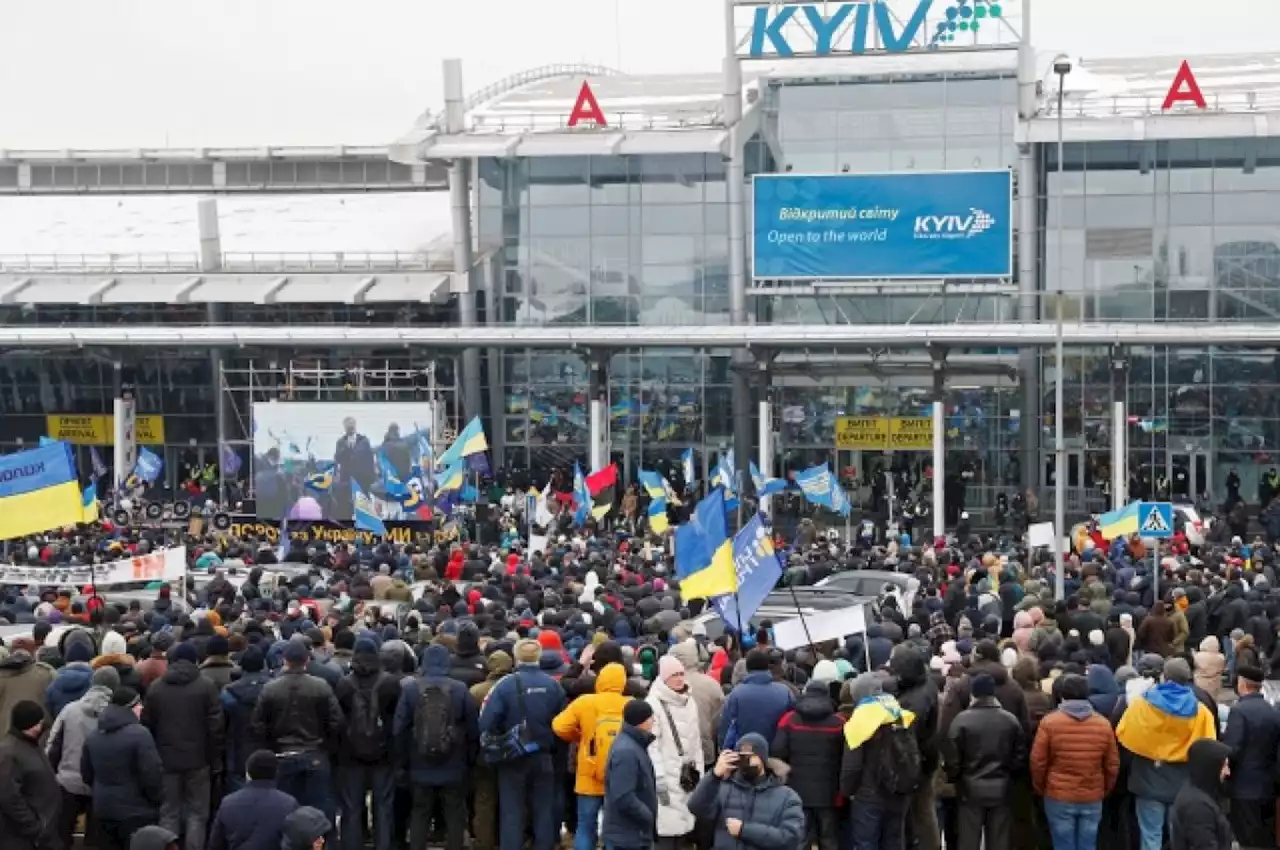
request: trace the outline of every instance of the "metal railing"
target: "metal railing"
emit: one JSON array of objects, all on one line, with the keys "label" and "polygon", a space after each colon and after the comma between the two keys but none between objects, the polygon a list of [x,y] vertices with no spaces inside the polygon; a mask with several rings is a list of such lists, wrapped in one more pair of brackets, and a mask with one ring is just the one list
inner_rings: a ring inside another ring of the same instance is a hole
[{"label": "metal railing", "polygon": [[[1166,93],[1139,95],[1107,95],[1103,94],[1075,95],[1067,93],[1063,106],[1063,118],[1097,118],[1143,116],[1159,114],[1197,114],[1208,112],[1244,114],[1280,110],[1280,91],[1269,90],[1205,93],[1206,108],[1202,110],[1193,103],[1176,103],[1168,110],[1163,109]],[[1040,112],[1041,117],[1057,117],[1057,92],[1052,90],[1046,94]]]},{"label": "metal railing", "polygon": [[[227,252],[222,254],[220,273],[350,272],[436,271],[451,263],[451,259],[420,252],[337,252]],[[103,253],[99,254],[38,254],[0,255],[0,273],[17,274],[60,273],[70,274],[153,273],[202,273],[199,254],[193,253],[149,253],[127,254]]]},{"label": "metal railing", "polygon": [[[668,109],[659,107],[651,110],[601,110],[608,129],[633,130],[658,130],[705,129],[723,125],[719,105],[700,109]],[[568,125],[568,111],[548,112],[509,110],[500,108],[468,114],[468,133],[500,133],[518,131],[552,131],[572,129]],[[589,121],[586,126],[595,128]]]}]

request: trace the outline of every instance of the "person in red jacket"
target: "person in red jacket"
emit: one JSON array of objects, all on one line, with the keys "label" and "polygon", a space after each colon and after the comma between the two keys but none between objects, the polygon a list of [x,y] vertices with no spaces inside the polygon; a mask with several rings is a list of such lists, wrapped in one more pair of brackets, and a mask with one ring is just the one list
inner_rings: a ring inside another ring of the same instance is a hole
[{"label": "person in red jacket", "polygon": [[844,718],[837,714],[827,684],[816,680],[810,682],[793,710],[787,712],[779,722],[770,754],[772,758],[787,762],[791,769],[786,775],[786,782],[800,797],[805,812],[808,837],[803,846],[809,847],[816,841],[820,850],[837,850],[839,844],[838,817],[840,771],[844,750]]}]

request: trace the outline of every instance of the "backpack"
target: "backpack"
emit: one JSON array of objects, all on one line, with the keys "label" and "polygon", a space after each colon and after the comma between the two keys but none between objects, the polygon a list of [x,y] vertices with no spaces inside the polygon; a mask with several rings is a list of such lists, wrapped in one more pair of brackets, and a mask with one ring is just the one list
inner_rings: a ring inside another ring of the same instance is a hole
[{"label": "backpack", "polygon": [[414,719],[414,745],[418,756],[435,761],[446,759],[453,752],[455,741],[454,711],[451,689],[443,683],[422,683]]},{"label": "backpack", "polygon": [[907,726],[899,718],[891,724],[882,727],[883,739],[881,743],[877,779],[878,787],[889,796],[901,796],[913,793],[921,782],[921,756],[916,731]]},{"label": "backpack", "polygon": [[365,689],[355,685],[350,711],[347,717],[346,748],[351,756],[362,762],[378,762],[385,757],[387,739],[384,720],[380,710],[378,695],[386,674],[379,674],[370,688]]},{"label": "backpack", "polygon": [[596,780],[603,783],[606,777],[608,756],[612,746],[621,728],[622,722],[621,717],[603,717],[597,719],[594,731],[588,745],[588,760],[591,768],[590,775]]}]

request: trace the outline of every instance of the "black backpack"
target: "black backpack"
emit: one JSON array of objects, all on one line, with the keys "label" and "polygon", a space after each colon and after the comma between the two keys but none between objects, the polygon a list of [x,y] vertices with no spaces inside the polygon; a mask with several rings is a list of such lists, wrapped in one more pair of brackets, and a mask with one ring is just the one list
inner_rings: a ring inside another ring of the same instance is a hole
[{"label": "black backpack", "polygon": [[891,796],[903,796],[913,793],[921,782],[921,755],[916,733],[899,718],[892,723],[882,727],[877,734],[881,736],[879,764],[877,771],[877,784],[882,791]]},{"label": "black backpack", "polygon": [[385,758],[387,738],[384,720],[379,705],[379,692],[384,682],[385,673],[380,673],[368,690],[355,684],[351,707],[347,720],[346,748],[349,755],[362,762],[376,762]]},{"label": "black backpack", "polygon": [[436,761],[448,758],[453,751],[455,742],[455,728],[452,690],[445,684],[424,681],[420,686],[420,693],[414,717],[414,743],[417,754],[425,759]]}]

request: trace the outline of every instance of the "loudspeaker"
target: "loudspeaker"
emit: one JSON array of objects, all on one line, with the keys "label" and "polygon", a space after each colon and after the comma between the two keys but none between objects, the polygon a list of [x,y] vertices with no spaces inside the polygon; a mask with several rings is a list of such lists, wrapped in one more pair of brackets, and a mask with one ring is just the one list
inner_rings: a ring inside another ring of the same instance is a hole
[{"label": "loudspeaker", "polygon": [[159,520],[163,515],[163,506],[157,502],[149,502],[144,509],[144,514],[147,519],[152,520]]},{"label": "loudspeaker", "polygon": [[175,502],[171,507],[171,514],[174,519],[187,519],[191,513],[191,508],[190,503],[184,501],[182,502]]},{"label": "loudspeaker", "polygon": [[226,531],[230,529],[232,523],[230,514],[223,512],[217,512],[212,518],[212,525],[215,530],[222,531]]},{"label": "loudspeaker", "polygon": [[129,524],[131,520],[131,514],[127,509],[121,508],[117,508],[111,515],[114,523],[118,526],[124,526]]}]

